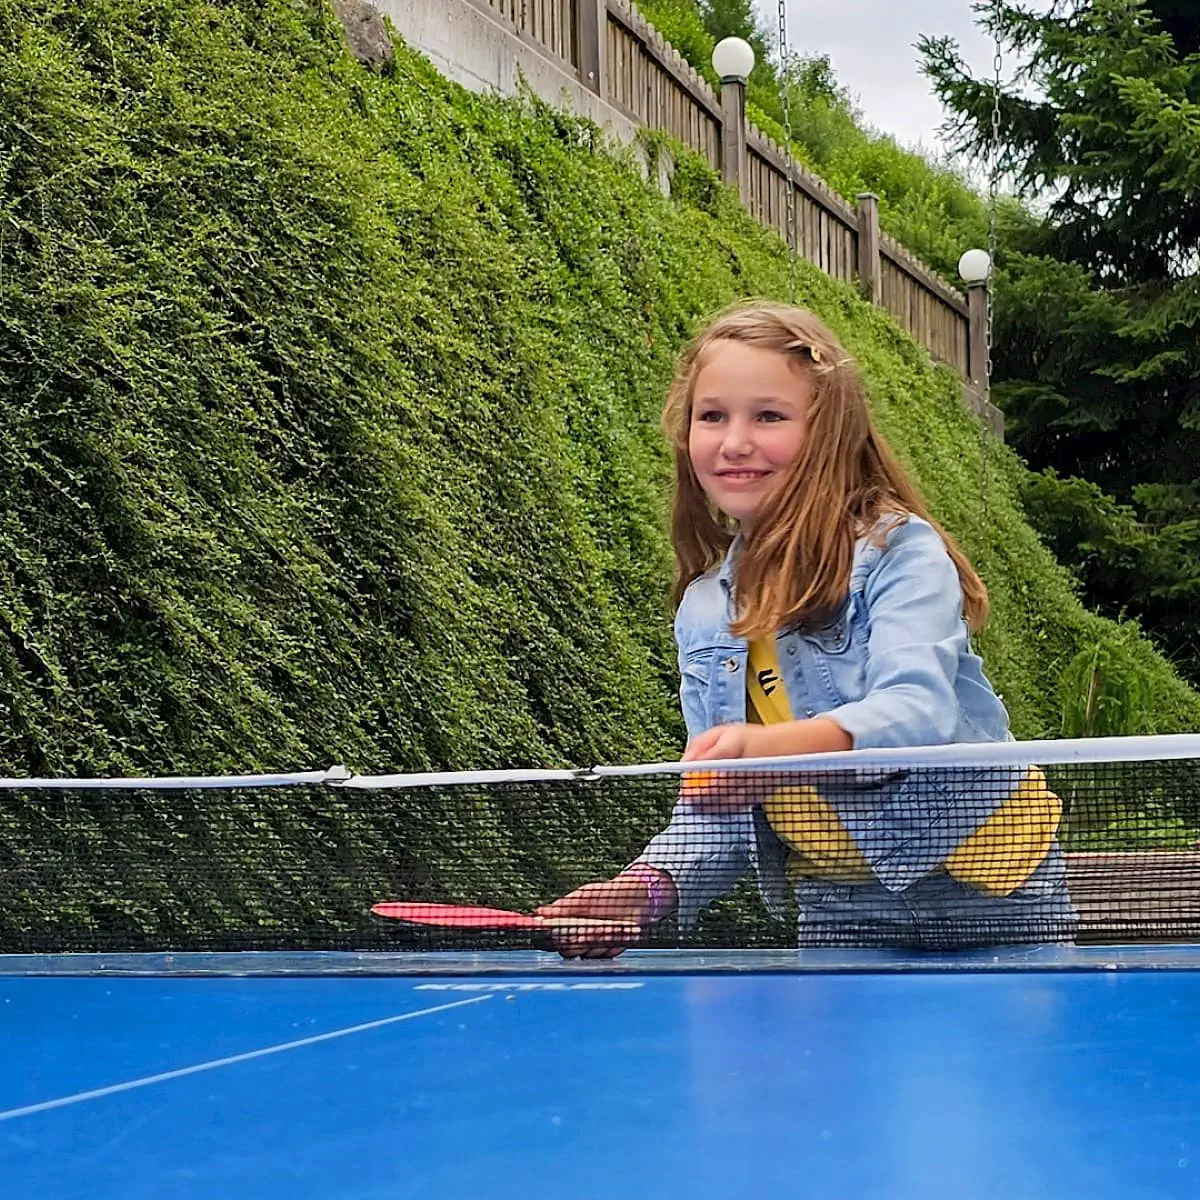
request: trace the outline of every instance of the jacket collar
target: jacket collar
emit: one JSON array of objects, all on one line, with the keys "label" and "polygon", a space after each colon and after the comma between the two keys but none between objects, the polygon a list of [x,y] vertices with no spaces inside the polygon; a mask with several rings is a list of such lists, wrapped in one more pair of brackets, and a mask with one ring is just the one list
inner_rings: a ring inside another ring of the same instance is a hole
[{"label": "jacket collar", "polygon": [[744,542],[743,536],[740,531],[735,537],[728,549],[717,576],[720,583],[727,591],[731,591],[733,587],[737,557],[741,550]]}]

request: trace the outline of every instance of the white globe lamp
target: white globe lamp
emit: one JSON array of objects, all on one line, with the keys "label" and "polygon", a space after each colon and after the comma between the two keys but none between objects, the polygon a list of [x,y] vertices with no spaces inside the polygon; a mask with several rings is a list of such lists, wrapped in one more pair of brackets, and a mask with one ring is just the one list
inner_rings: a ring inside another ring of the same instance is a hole
[{"label": "white globe lamp", "polygon": [[963,254],[959,261],[958,268],[961,278],[969,285],[975,285],[987,282],[991,267],[991,260],[989,254],[981,249],[970,249]]},{"label": "white globe lamp", "polygon": [[714,48],[712,56],[712,66],[722,82],[745,82],[755,66],[755,54],[753,48],[745,40],[735,37],[727,37],[719,42]]}]

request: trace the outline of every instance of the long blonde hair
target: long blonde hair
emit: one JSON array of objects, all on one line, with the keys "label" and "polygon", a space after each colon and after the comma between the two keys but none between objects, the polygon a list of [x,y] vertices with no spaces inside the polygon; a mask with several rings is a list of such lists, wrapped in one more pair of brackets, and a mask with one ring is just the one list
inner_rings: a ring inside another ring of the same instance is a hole
[{"label": "long blonde hair", "polygon": [[896,457],[870,419],[865,389],[857,367],[831,331],[808,310],[758,300],[738,305],[717,317],[682,353],[662,416],[663,427],[675,450],[676,474],[671,531],[678,567],[672,598],[677,607],[690,582],[722,560],[735,534],[735,525],[711,505],[698,480],[688,452],[694,385],[710,348],[722,341],[735,341],[785,354],[810,376],[813,389],[803,449],[774,494],[771,505],[745,534],[736,565],[738,609],[731,631],[739,637],[760,638],[788,626],[820,622],[835,613],[848,595],[855,542],[890,513],[900,521],[909,513],[925,518],[938,531],[957,570],[964,598],[964,614],[971,630],[981,629],[987,618],[988,600],[985,586],[957,544],[933,518]]}]

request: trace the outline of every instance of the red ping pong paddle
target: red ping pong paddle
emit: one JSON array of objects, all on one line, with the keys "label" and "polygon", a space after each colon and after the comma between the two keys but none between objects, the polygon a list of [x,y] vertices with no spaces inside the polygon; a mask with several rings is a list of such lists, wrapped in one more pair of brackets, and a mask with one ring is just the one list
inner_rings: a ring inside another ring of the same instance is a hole
[{"label": "red ping pong paddle", "polygon": [[577,929],[597,932],[606,930],[635,936],[639,931],[637,923],[579,917],[548,918],[489,907],[418,902],[381,902],[373,906],[372,911],[375,915],[412,924],[436,926],[446,928],[507,929]]}]

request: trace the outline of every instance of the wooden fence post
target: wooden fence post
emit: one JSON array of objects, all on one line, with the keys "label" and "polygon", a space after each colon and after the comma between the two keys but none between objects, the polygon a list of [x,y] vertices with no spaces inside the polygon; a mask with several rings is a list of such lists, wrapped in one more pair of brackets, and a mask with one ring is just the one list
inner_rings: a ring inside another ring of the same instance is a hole
[{"label": "wooden fence post", "polygon": [[606,98],[605,59],[605,44],[607,29],[607,0],[577,0],[574,6],[575,36],[579,76],[582,84],[602,98]]},{"label": "wooden fence post", "polygon": [[880,235],[878,198],[874,193],[865,192],[857,194],[858,230],[858,272],[862,295],[878,307],[882,302],[882,283],[880,253]]},{"label": "wooden fence post", "polygon": [[744,201],[748,194],[747,161],[747,133],[745,111],[745,82],[741,80],[725,80],[721,85],[722,126],[721,147],[722,171],[725,182],[737,191]]},{"label": "wooden fence post", "polygon": [[969,284],[967,292],[969,317],[968,328],[968,373],[973,388],[984,401],[990,400],[987,368],[988,353],[987,340],[987,322],[988,286],[986,282]]},{"label": "wooden fence post", "polygon": [[1004,440],[1005,429],[1003,412],[991,403],[988,370],[989,349],[987,339],[988,285],[986,281],[968,284],[968,371],[969,381],[966,386],[967,401],[969,406],[1000,440]]}]

